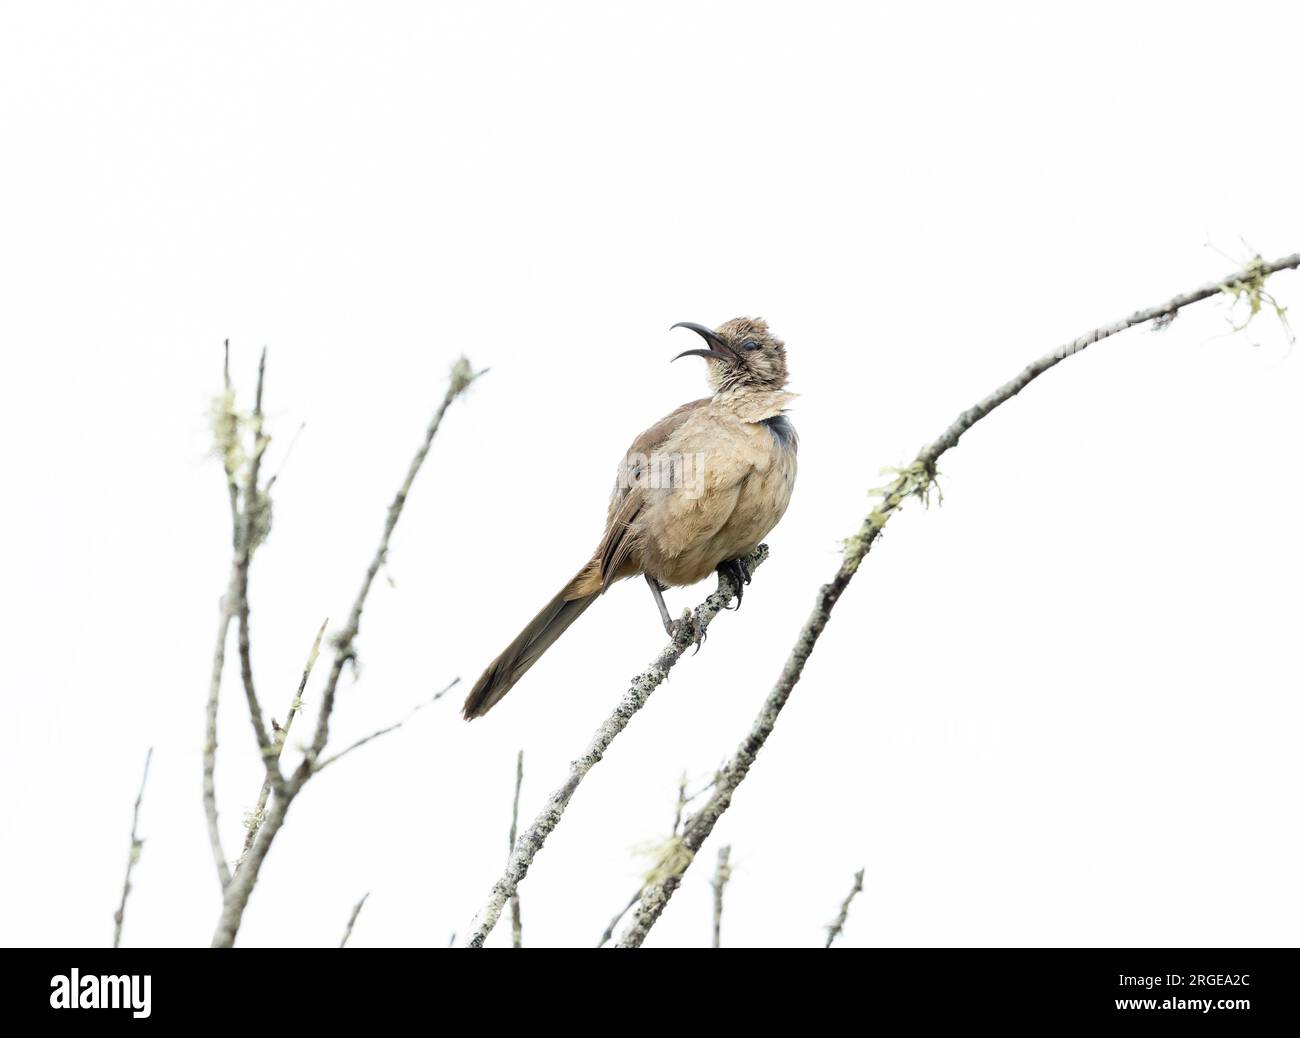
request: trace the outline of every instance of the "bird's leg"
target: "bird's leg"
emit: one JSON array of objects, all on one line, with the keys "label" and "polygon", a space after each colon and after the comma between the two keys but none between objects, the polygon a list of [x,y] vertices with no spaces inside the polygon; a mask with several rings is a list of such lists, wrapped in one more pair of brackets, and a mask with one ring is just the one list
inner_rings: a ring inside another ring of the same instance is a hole
[{"label": "bird's leg", "polygon": [[743,589],[751,580],[751,574],[743,559],[726,560],[719,564],[716,569],[719,574],[721,588],[721,577],[725,575],[731,582],[735,590],[736,602],[735,607],[738,611],[743,600]]},{"label": "bird's leg", "polygon": [[666,632],[671,638],[674,633],[674,623],[666,606],[662,593],[662,587],[657,580],[648,574],[645,574],[645,578],[650,587],[661,617]]},{"label": "bird's leg", "polygon": [[689,634],[697,652],[707,636],[705,630],[697,624],[694,615],[689,609],[685,611],[680,621],[674,621],[668,611],[662,595],[663,588],[656,579],[646,573],[645,578],[650,587],[659,610],[667,634],[676,641],[680,624],[684,626],[685,630]]}]

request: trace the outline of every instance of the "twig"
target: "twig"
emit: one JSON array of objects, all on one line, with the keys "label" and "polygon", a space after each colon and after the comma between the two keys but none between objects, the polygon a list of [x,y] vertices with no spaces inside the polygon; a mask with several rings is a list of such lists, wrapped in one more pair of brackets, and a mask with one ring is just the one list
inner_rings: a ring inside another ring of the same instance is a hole
[{"label": "twig", "polygon": [[312,771],[328,740],[330,722],[338,684],[345,666],[355,660],[355,642],[359,634],[363,610],[375,577],[386,560],[391,536],[398,521],[414,482],[426,458],[444,415],[450,404],[487,370],[474,373],[468,360],[462,356],[454,366],[444,398],[427,427],[423,442],[411,461],[406,477],[389,507],[378,548],[365,574],[345,628],[334,637],[335,654],[323,696],[314,738],[298,774],[299,785]]},{"label": "twig", "polygon": [[115,925],[113,943],[114,948],[119,947],[121,938],[127,901],[131,888],[131,876],[140,856],[144,841],[138,834],[139,814],[147,781],[153,749],[151,746],[147,752],[141,783],[133,809],[133,817],[130,837],[131,841],[120,903],[114,917]]},{"label": "twig", "polygon": [[289,460],[305,426],[305,422],[302,422],[292,437],[279,465],[268,481],[265,490],[269,495],[286,467]]},{"label": "twig", "polygon": [[627,913],[639,900],[642,888],[638,887],[637,891],[632,896],[623,909],[613,917],[601,937],[596,947],[601,948],[612,939],[614,930]]},{"label": "twig", "polygon": [[731,848],[728,844],[720,848],[714,878],[712,883],[713,895],[713,948],[720,948],[721,923],[723,907],[723,894],[731,875],[731,869],[729,863]]},{"label": "twig", "polygon": [[854,883],[849,893],[842,903],[839,913],[834,922],[827,927],[828,932],[824,948],[830,948],[836,938],[840,935],[847,920],[850,905],[856,895],[862,891],[865,870],[861,869],[854,875]]},{"label": "twig", "polygon": [[[517,755],[516,784],[513,803],[508,849],[508,854],[513,851],[517,837],[518,827],[519,804],[523,778],[523,762],[524,756],[522,748]],[[517,889],[510,898],[512,925],[512,947],[522,948],[522,926],[520,901]]]},{"label": "twig", "polygon": [[[696,630],[702,633],[736,594],[730,577],[720,575],[719,588],[694,610],[694,623],[678,623],[673,640],[660,653],[648,669],[636,678],[613,712],[597,730],[583,754],[571,764],[569,777],[549,798],[533,824],[518,837],[505,871],[493,886],[486,903],[473,920],[466,941],[466,947],[481,947],[498,920],[503,907],[514,894],[549,835],[559,823],[570,800],[587,773],[601,760],[612,742],[647,701],[688,647],[693,644]],[[767,559],[767,545],[760,545],[745,561],[751,573]]]},{"label": "twig", "polygon": [[369,895],[368,891],[360,899],[353,908],[341,940],[339,946],[341,948],[345,947],[352,933],[356,921]]},{"label": "twig", "polygon": [[[301,711],[305,689],[319,654],[319,650],[328,622],[327,617],[318,630],[305,664],[297,690],[289,709],[283,726],[277,726],[272,718],[275,740],[274,750],[277,762],[282,755],[284,746],[295,719]],[[247,819],[245,840],[236,871],[241,867],[261,827],[269,797],[272,791],[272,783],[269,774],[263,781],[255,807]]]},{"label": "twig", "polygon": [[687,773],[684,769],[679,779],[678,792],[674,821],[672,829],[672,836],[676,837],[679,833],[685,808],[689,800],[686,793],[688,781]]},{"label": "twig", "polygon": [[[1269,263],[1256,260],[1239,272],[1111,323],[1093,329],[1037,359],[1016,376],[957,417],[939,437],[923,449],[912,464],[898,471],[895,480],[878,491],[881,497],[878,507],[868,514],[857,533],[846,541],[843,560],[833,579],[819,590],[812,613],[804,624],[781,673],[747,735],[723,769],[710,800],[688,821],[684,840],[687,850],[698,851],[713,830],[770,734],[839,599],[890,518],[908,497],[927,497],[936,478],[938,458],[954,447],[971,427],[1055,365],[1095,343],[1141,324],[1168,320],[1182,308],[1225,292],[1231,295],[1258,289],[1264,278],[1278,271],[1300,267],[1300,252]],[[646,886],[639,909],[619,940],[619,947],[639,947],[682,879],[680,873]]]},{"label": "twig", "polygon": [[317,773],[348,754],[376,739],[399,729],[420,712],[437,702],[449,691],[459,683],[460,678],[456,677],[450,684],[430,698],[414,707],[401,719],[358,739],[340,751],[317,763],[313,769],[313,774]]},{"label": "twig", "polygon": [[248,592],[249,571],[253,554],[268,532],[270,501],[259,484],[261,461],[270,442],[262,427],[263,419],[262,405],[267,352],[264,347],[260,356],[254,406],[251,422],[253,445],[242,495],[242,505],[235,559],[234,582],[234,612],[239,622],[238,641],[241,680],[244,688],[252,725],[268,779],[277,793],[283,789],[284,779],[278,764],[278,754],[269,737],[255,687],[252,669],[250,638],[250,606]]},{"label": "twig", "polygon": [[[378,550],[369,567],[351,611],[347,625],[334,639],[335,654],[322,700],[314,737],[291,778],[285,778],[278,767],[278,749],[260,735],[259,740],[275,795],[253,841],[241,859],[241,867],[225,886],[222,910],[211,942],[213,947],[232,947],[262,864],[287,815],[291,803],[311,777],[325,765],[378,736],[401,726],[409,717],[360,740],[323,763],[318,764],[328,740],[329,724],[339,680],[345,665],[355,659],[354,644],[359,632],[362,613],[373,580],[386,558],[389,542],[415,479],[429,451],[446,410],[484,371],[475,373],[464,356],[452,368],[448,388],[429,425],[394,501],[389,507]],[[258,535],[264,536],[269,517],[269,504],[264,494],[255,500],[260,525],[253,525],[254,540],[246,540],[242,548],[254,544]],[[251,681],[251,668],[247,668],[245,690],[256,731],[260,718],[260,710]],[[261,374],[257,398],[254,458],[260,457],[266,442],[260,431]],[[236,608],[244,622],[247,618],[247,585],[240,588]],[[241,628],[241,656],[243,660],[247,623]],[[245,516],[250,507],[246,501]]]}]

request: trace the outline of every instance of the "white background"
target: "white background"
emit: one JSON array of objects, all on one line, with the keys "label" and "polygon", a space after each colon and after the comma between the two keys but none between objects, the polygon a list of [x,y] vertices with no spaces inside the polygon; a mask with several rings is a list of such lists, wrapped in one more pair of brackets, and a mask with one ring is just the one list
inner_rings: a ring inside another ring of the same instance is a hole
[{"label": "white background", "polygon": [[[616,461],[635,433],[704,388],[700,364],[667,360],[695,341],[670,323],[763,314],[788,343],[802,456],[796,496],[739,615],[724,614],[587,780],[522,888],[526,944],[592,945],[647,863],[634,850],[666,834],[680,772],[705,781],[745,732],[879,477],[1033,357],[1093,326],[1223,275],[1256,250],[1269,257],[1300,249],[1294,80],[1300,20],[1293,5],[960,5],[956,4],[10,3],[0,8],[0,314],[5,370],[0,858],[4,944],[107,944],[145,748],[156,747],[126,944],[206,944],[220,907],[200,798],[203,703],[229,549],[224,485],[205,423],[226,336],[245,392],[265,343],[274,468],[298,424],[307,424],[277,490],[274,532],[253,567],[255,665],[268,711],[282,717],[316,626],[344,619],[398,483],[459,353],[492,370],[448,415],[365,613],[359,681],[345,681],[334,731],[340,743],[388,722],[459,674],[466,686],[595,546]],[[707,943],[715,849],[734,846],[723,938],[730,945],[816,945],[859,866],[867,872],[844,945],[1295,944],[1298,932],[1296,789],[1300,361],[1271,313],[1235,336],[1218,301],[1181,315],[1166,332],[1132,332],[1071,359],[981,424],[944,460],[943,508],[906,507],[844,597],[769,745],[650,940],[659,946]],[[461,723],[452,697],[308,786],[268,859],[239,943],[336,944],[352,902],[371,890],[354,944],[443,945],[478,909],[504,861],[515,752],[526,749],[525,821],[664,638],[641,584],[613,588],[484,722]],[[217,785],[227,848],[236,851],[260,775],[241,693],[226,681]],[[669,594],[674,612],[698,602],[711,584]],[[1300,302],[1300,277],[1270,282],[1282,301]]]}]

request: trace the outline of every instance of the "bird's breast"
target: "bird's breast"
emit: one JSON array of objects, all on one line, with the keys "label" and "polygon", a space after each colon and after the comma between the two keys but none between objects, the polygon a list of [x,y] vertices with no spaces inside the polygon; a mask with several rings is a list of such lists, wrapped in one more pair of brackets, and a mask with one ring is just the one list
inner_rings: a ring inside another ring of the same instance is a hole
[{"label": "bird's breast", "polygon": [[720,421],[691,444],[689,467],[677,484],[652,498],[645,516],[646,552],[644,558],[645,570],[666,584],[680,587],[705,579],[722,562],[748,555],[779,522],[789,504],[797,472],[797,442],[792,423],[782,414],[757,421]]}]

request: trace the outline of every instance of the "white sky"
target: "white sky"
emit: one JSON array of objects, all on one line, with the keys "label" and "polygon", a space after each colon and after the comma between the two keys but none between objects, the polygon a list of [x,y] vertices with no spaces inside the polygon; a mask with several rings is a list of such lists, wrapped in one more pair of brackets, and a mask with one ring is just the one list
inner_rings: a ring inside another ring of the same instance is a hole
[{"label": "white sky", "polygon": [[[691,340],[669,324],[761,313],[788,342],[802,448],[796,496],[739,615],[724,614],[585,783],[522,889],[527,944],[591,945],[637,884],[636,847],[665,835],[681,770],[704,780],[746,732],[845,536],[857,529],[881,467],[906,462],[957,413],[1060,340],[1228,272],[1235,258],[1300,250],[1294,79],[1300,16],[1293,4],[1002,6],[944,4],[10,3],[0,8],[0,325],[7,375],[0,846],[4,944],[107,944],[145,748],[156,747],[126,944],[207,944],[220,907],[200,799],[203,704],[229,547],[222,473],[208,455],[206,415],[228,336],[240,385],[251,390],[257,350],[269,344],[273,465],[301,421],[307,425],[277,490],[275,529],[253,568],[255,664],[268,711],[282,717],[316,626],[345,616],[395,490],[459,352],[492,371],[445,421],[365,617],[360,681],[345,683],[334,730],[340,743],[388,722],[458,674],[467,685],[595,546],[617,458],[640,429],[703,390],[701,366],[667,361]],[[1300,360],[1270,313],[1236,336],[1217,302],[1182,314],[1168,331],[1128,333],[1069,361],[978,427],[945,461],[942,509],[906,508],[843,599],[767,749],[651,938],[654,945],[706,944],[715,849],[733,845],[725,943],[816,945],[859,866],[867,878],[843,938],[845,945],[1294,945],[1300,923],[1296,791]],[[462,724],[451,698],[308,786],[271,854],[239,942],[336,944],[353,901],[371,890],[353,944],[440,945],[469,922],[504,863],[515,751],[526,750],[526,822],[664,636],[641,583],[611,590],[483,723]],[[260,775],[241,693],[226,682],[218,789],[227,848],[237,849]],[[1283,302],[1300,303],[1300,277],[1271,283]],[[677,612],[712,584],[668,594]]]}]

